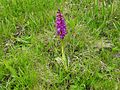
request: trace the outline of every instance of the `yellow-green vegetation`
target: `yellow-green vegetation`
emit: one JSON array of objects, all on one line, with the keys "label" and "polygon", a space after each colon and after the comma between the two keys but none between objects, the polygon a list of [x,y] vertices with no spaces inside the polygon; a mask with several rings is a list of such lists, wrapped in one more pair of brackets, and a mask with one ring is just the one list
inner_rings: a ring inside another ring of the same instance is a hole
[{"label": "yellow-green vegetation", "polygon": [[[120,0],[0,0],[0,90],[120,90]],[[56,13],[59,8],[63,14],[66,21],[67,29],[67,34],[64,39],[64,51],[67,62],[67,72],[64,68],[62,61],[61,45],[60,40],[56,35],[55,23]]]}]

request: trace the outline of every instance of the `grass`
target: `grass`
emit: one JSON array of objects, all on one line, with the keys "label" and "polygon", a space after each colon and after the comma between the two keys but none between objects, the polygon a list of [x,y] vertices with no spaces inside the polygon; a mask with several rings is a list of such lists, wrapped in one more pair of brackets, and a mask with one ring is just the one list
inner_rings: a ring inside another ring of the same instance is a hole
[{"label": "grass", "polygon": [[[1,0],[0,3],[0,90],[120,90],[120,0],[80,0],[82,1],[76,0]],[[56,13],[58,8],[60,8],[65,18],[67,26],[67,31],[68,33],[64,39],[66,60],[68,60],[68,71],[64,70],[63,63],[62,65],[61,50],[60,41],[58,37],[55,37],[56,30],[55,27],[55,23]]]}]

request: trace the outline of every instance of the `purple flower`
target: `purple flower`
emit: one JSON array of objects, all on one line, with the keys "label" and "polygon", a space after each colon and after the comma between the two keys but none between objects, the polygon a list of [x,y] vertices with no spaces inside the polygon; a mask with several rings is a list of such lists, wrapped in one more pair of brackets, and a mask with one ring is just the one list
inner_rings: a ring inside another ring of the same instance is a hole
[{"label": "purple flower", "polygon": [[65,39],[64,38],[67,33],[66,30],[66,26],[64,18],[59,9],[56,16],[56,23],[57,35],[59,35],[61,39]]}]

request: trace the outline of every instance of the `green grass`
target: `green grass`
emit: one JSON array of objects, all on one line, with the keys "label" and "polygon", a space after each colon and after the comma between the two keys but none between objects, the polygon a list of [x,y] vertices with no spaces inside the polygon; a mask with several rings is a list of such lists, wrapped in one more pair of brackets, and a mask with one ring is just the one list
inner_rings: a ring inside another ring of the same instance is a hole
[{"label": "green grass", "polygon": [[[0,90],[120,90],[120,0],[80,0],[82,1],[76,0],[1,0],[0,3]],[[59,38],[55,36],[56,31],[55,27],[55,23],[56,13],[59,7],[60,8],[65,18],[67,26],[67,30],[68,34],[66,35],[64,40],[65,46],[65,54],[68,61],[68,71],[64,70],[64,67],[62,63],[61,52],[61,46]]]}]

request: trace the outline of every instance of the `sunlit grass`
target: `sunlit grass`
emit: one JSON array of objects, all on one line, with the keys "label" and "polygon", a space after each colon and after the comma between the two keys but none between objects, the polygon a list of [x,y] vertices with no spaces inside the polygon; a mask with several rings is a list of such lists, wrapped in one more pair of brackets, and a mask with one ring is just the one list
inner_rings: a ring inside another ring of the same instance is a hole
[{"label": "sunlit grass", "polygon": [[[58,0],[60,1],[54,0],[1,0],[0,3],[0,90],[119,90],[120,88],[120,0],[81,0],[83,1],[75,0]],[[64,49],[66,58],[68,62],[67,64],[68,66],[65,72],[61,56],[62,55],[61,50],[61,44],[59,38],[55,36],[56,32],[55,25],[55,19],[58,8],[60,9],[64,16],[66,21],[67,27],[67,34],[64,39]]]}]

